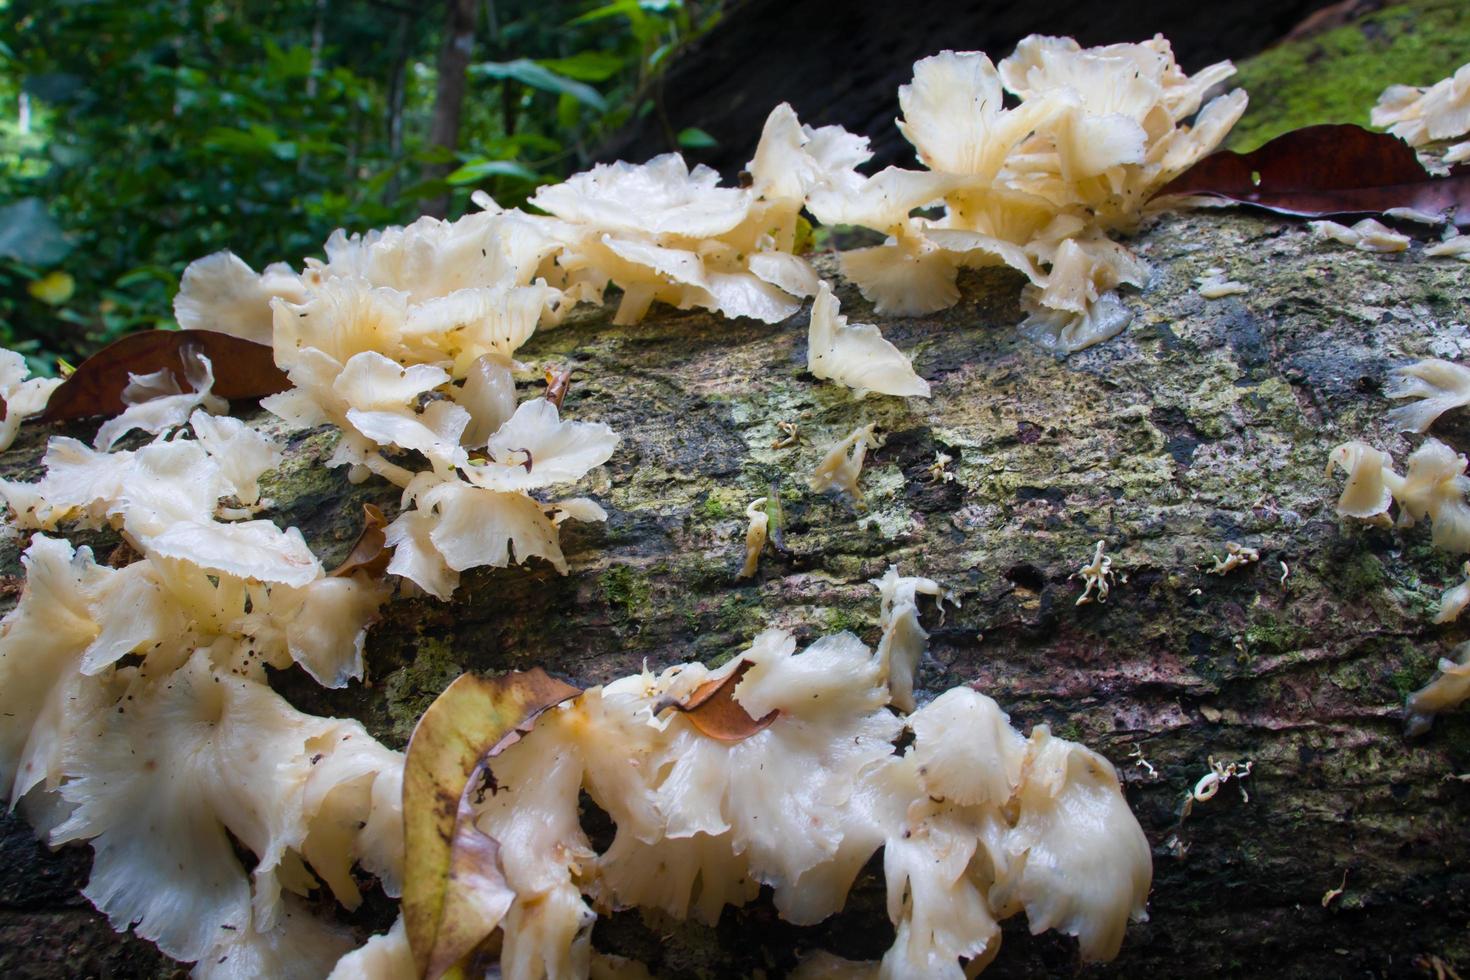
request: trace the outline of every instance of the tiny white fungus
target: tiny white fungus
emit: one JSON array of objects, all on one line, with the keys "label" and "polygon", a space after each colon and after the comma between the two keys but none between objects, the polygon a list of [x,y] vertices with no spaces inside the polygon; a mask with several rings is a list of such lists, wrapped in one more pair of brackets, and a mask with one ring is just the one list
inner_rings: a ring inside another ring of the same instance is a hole
[{"label": "tiny white fungus", "polygon": [[1070,578],[1082,577],[1084,584],[1084,590],[1074,604],[1078,606],[1092,602],[1094,590],[1097,601],[1104,602],[1109,594],[1113,577],[1111,557],[1104,554],[1105,544],[1104,540],[1099,540],[1096,544],[1092,560],[1077,570]]}]

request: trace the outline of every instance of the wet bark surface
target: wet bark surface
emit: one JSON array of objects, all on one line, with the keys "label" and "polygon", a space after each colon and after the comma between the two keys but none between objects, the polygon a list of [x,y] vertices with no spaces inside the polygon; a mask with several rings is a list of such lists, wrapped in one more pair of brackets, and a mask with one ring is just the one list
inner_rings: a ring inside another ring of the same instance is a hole
[{"label": "wet bark surface", "polygon": [[[574,366],[565,415],[610,423],[624,439],[612,461],[581,486],[610,512],[606,525],[564,524],[565,578],[544,565],[468,573],[454,603],[398,597],[368,637],[368,683],[324,692],[297,670],[276,675],[275,686],[306,711],[356,716],[389,745],[403,746],[419,713],[458,673],[539,666],[585,687],[648,666],[735,656],[763,626],[787,627],[803,642],[844,628],[877,642],[877,578],[891,563],[951,587],[963,606],[930,620],[931,648],[917,675],[925,696],[966,683],[994,697],[1023,731],[1043,722],[1113,761],[1155,854],[1149,922],[1134,926],[1113,964],[1082,966],[1066,936],[1027,936],[1023,915],[1011,920],[990,976],[1424,976],[1428,956],[1469,964],[1470,786],[1451,777],[1470,770],[1470,713],[1449,714],[1420,740],[1401,735],[1401,700],[1470,629],[1430,624],[1441,591],[1459,582],[1462,557],[1432,550],[1427,526],[1385,531],[1341,524],[1332,509],[1341,481],[1322,472],[1333,446],[1359,437],[1402,458],[1418,440],[1388,431],[1382,387],[1388,368],[1425,355],[1461,359],[1470,349],[1470,269],[1411,251],[1377,256],[1311,240],[1302,225],[1269,217],[1200,211],[1165,217],[1132,242],[1156,267],[1150,288],[1124,297],[1137,315],[1121,337],[1060,362],[1017,335],[1019,279],[995,269],[963,276],[961,304],[932,318],[884,319],[838,279],[845,314],[878,324],[935,388],[932,400],[860,400],[805,373],[805,312],[778,326],[661,310],[636,327],[612,327],[602,313],[533,337],[521,360]],[[716,929],[619,914],[598,925],[599,946],[645,960],[659,977],[783,975],[803,948],[874,958],[891,942],[876,863],[859,880],[845,913],[815,928],[787,926],[767,902],[728,912]],[[7,976],[154,976],[167,967],[144,943],[114,935],[76,893],[87,864],[85,848],[48,856],[18,820],[8,820],[0,874],[0,972]],[[396,494],[377,480],[357,487],[324,466],[336,436],[326,429],[289,434],[288,462],[267,488],[330,568],[350,547],[364,500],[396,509]],[[870,421],[887,437],[863,471],[864,506],[810,492],[805,479],[829,444]],[[775,490],[784,508],[783,550],[766,552],[755,580],[739,581],[747,502]],[[1106,602],[1075,606],[1083,586],[1071,576],[1102,539],[1120,576]],[[1211,759],[1254,762],[1250,776],[1182,815],[1182,802]],[[5,475],[32,473],[47,432],[34,430],[0,460]],[[1215,266],[1251,290],[1213,302],[1199,296],[1193,279]],[[1230,541],[1260,549],[1260,561],[1220,576],[1208,571]],[[1445,415],[1433,434],[1470,451],[1470,412]],[[775,450],[779,421],[798,424],[799,444]],[[383,928],[392,908],[378,900],[359,926]],[[937,451],[951,456],[952,482],[930,478]],[[18,541],[0,550],[4,573],[17,574]],[[108,535],[77,536],[106,554]]]}]

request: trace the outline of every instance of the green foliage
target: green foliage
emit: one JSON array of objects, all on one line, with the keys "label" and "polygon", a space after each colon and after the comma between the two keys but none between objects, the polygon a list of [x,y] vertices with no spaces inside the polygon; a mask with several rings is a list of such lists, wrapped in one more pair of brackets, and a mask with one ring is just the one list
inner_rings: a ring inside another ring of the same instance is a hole
[{"label": "green foliage", "polygon": [[717,140],[707,132],[696,127],[688,127],[679,132],[677,136],[677,142],[681,148],[692,149],[707,148],[717,146]]},{"label": "green foliage", "polygon": [[605,111],[608,106],[599,91],[589,85],[558,73],[540,63],[522,58],[507,62],[487,62],[472,66],[469,71],[472,76],[494,79],[512,79],[528,87],[544,91],[569,95],[574,99],[600,112]]},{"label": "green foliage", "polygon": [[[334,228],[356,231],[415,219],[429,200],[448,193],[452,214],[466,209],[470,191],[483,188],[507,206],[520,203],[539,185],[585,166],[600,138],[652,104],[664,57],[714,19],[683,0],[568,5],[506,0],[481,8],[457,150],[429,145],[444,2],[419,7],[350,0],[281,4],[252,0],[15,0],[0,7],[0,103],[12,109],[0,115],[0,344],[26,350],[45,371],[56,354],[74,360],[131,329],[172,326],[171,301],[186,263],[227,247],[255,266],[316,254]],[[35,285],[56,270],[76,279],[69,297]]]}]

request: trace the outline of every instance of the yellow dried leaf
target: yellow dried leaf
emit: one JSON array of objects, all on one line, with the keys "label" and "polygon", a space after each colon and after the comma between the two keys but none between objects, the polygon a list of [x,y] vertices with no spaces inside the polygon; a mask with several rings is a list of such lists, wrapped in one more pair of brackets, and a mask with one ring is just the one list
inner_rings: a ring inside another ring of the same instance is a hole
[{"label": "yellow dried leaf", "polygon": [[69,300],[75,292],[75,280],[67,272],[56,270],[39,279],[31,281],[27,286],[28,294],[47,305],[58,306]]},{"label": "yellow dried leaf", "polygon": [[[437,698],[417,724],[408,748],[404,774],[405,870],[402,903],[408,937],[417,967],[424,976],[443,976],[498,923],[494,887],[489,900],[473,894],[486,881],[493,885],[499,874],[495,842],[478,840],[472,824],[460,818],[467,791],[471,792],[482,761],[494,757],[531,729],[541,712],[579,694],[579,690],[536,669],[491,677],[463,674]],[[481,880],[466,881],[466,873]],[[462,822],[470,829],[460,832]]]}]

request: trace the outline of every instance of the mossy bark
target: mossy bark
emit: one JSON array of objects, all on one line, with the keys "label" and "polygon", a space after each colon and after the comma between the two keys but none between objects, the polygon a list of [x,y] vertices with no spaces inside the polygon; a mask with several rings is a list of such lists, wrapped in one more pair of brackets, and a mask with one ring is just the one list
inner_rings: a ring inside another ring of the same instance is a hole
[{"label": "mossy bark", "polygon": [[[1151,921],[1133,927],[1117,962],[1082,969],[1087,976],[1413,975],[1419,955],[1470,965],[1464,914],[1470,886],[1470,786],[1450,777],[1470,769],[1470,715],[1449,715],[1418,741],[1401,735],[1401,700],[1469,630],[1429,623],[1440,591],[1458,581],[1461,557],[1431,550],[1425,526],[1392,531],[1340,524],[1332,507],[1341,481],[1322,474],[1331,447],[1358,437],[1402,457],[1414,442],[1387,429],[1382,384],[1389,367],[1426,355],[1462,359],[1470,349],[1467,267],[1420,254],[1373,255],[1312,241],[1301,224],[1225,211],[1166,216],[1131,243],[1156,267],[1150,288],[1127,298],[1137,317],[1121,337],[1060,362],[1017,336],[1019,280],[999,270],[963,276],[961,304],[932,318],[878,318],[847,283],[837,289],[849,316],[879,324],[935,388],[932,400],[856,399],[804,372],[806,316],[776,326],[661,310],[637,327],[614,327],[602,313],[536,336],[520,356],[576,368],[566,415],[611,423],[624,437],[617,455],[583,487],[608,508],[606,525],[564,524],[567,577],[543,565],[468,574],[454,602],[397,598],[368,638],[368,683],[324,692],[295,670],[276,676],[276,687],[307,711],[358,716],[386,743],[402,746],[419,712],[459,671],[543,667],[582,686],[692,658],[715,662],[737,653],[762,626],[779,625],[806,641],[843,627],[875,643],[878,597],[869,582],[891,564],[945,583],[964,604],[937,623],[917,681],[925,694],[968,683],[996,698],[1022,730],[1043,722],[1112,759],[1155,852]],[[802,947],[870,958],[890,942],[877,867],[860,877],[847,913],[815,929],[786,927],[767,904],[728,914],[717,929],[645,922],[628,912],[599,925],[598,943],[645,960],[662,976],[780,975]],[[76,895],[86,851],[49,857],[11,820],[3,857],[0,971],[7,976],[152,975],[165,967],[143,944],[113,936]],[[269,487],[280,521],[297,524],[329,565],[348,549],[365,499],[393,509],[397,495],[378,481],[356,487],[323,466],[336,436],[324,430],[290,434],[288,461]],[[866,506],[809,492],[805,480],[826,445],[867,421],[888,436],[863,473]],[[989,976],[1035,976],[1076,970],[1070,939],[1028,935],[1017,917]],[[775,489],[783,505],[782,550],[768,550],[754,580],[740,580],[746,503]],[[1181,802],[1213,758],[1254,761],[1252,775],[1181,817]],[[1070,577],[1101,539],[1121,575],[1106,602],[1075,606],[1082,585]],[[0,462],[6,476],[33,473],[48,430],[32,429]],[[1193,279],[1214,265],[1251,289],[1215,302],[1199,297]],[[1230,540],[1261,549],[1260,562],[1219,577],[1206,570]],[[1444,417],[1435,434],[1470,451],[1470,413]],[[783,420],[801,427],[798,446],[773,450]],[[929,477],[936,451],[952,456],[952,482]],[[380,900],[358,925],[383,927],[392,908]],[[19,541],[8,541],[0,561],[16,574]]]},{"label": "mossy bark", "polygon": [[1279,44],[1241,63],[1239,73],[1230,84],[1245,87],[1252,101],[1246,115],[1230,134],[1229,147],[1245,152],[1288,130],[1319,123],[1353,123],[1368,126],[1370,112],[1380,93],[1393,83],[1426,87],[1450,75],[1470,58],[1470,5],[1460,0],[1407,0],[1391,3],[1361,3],[1362,8],[1383,7],[1343,25]]}]

